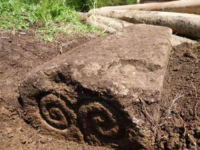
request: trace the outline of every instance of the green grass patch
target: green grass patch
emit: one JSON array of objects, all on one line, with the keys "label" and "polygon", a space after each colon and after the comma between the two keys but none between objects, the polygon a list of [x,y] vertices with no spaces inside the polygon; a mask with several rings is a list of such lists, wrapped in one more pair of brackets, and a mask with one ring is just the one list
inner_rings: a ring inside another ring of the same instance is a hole
[{"label": "green grass patch", "polygon": [[99,8],[99,7],[108,6],[124,5],[131,4],[135,4],[136,2],[136,0],[85,0],[85,2],[86,10],[91,9],[94,7]]},{"label": "green grass patch", "polygon": [[19,30],[34,29],[39,34],[42,39],[50,41],[53,40],[54,36],[59,33],[68,35],[76,33],[81,34],[95,32],[102,33],[93,27],[87,26],[81,23],[80,19],[76,12],[77,11],[82,11],[87,10],[98,7],[116,5],[130,4],[135,3],[135,0],[0,0],[0,29],[7,30]]},{"label": "green grass patch", "polygon": [[17,30],[36,29],[37,33],[39,33],[40,37],[44,39],[45,40],[49,40],[49,41],[53,40],[54,35],[59,33],[63,34],[70,34],[79,33],[79,34],[91,32],[95,32],[99,31],[91,27],[89,27],[85,25],[80,22],[80,19],[75,10],[75,8],[79,8],[74,5],[74,7],[68,7],[72,5],[73,4],[69,4],[69,1],[65,0],[0,0],[0,29],[7,30]]},{"label": "green grass patch", "polygon": [[66,3],[69,6],[74,8],[78,11],[87,11],[94,8],[94,7],[97,8],[105,6],[113,6],[120,5],[135,4],[136,2],[136,0],[67,0]]}]

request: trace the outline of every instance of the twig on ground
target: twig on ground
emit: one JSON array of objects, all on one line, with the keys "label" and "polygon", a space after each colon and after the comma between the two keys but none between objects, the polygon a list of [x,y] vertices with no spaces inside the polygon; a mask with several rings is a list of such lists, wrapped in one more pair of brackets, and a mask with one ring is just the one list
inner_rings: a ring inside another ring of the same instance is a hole
[{"label": "twig on ground", "polygon": [[175,98],[173,99],[172,103],[167,111],[167,116],[164,118],[169,118],[170,115],[173,107],[175,106],[175,104],[177,101],[178,100],[185,95],[177,94]]},{"label": "twig on ground", "polygon": [[194,90],[195,90],[195,94],[196,98],[198,97],[197,90],[197,89],[191,81],[191,84]]},{"label": "twig on ground", "polygon": [[194,114],[196,119],[200,121],[199,117],[197,115],[197,106],[199,105],[200,101],[198,101],[195,105],[194,110]]},{"label": "twig on ground", "polygon": [[142,105],[143,110],[142,110],[144,114],[147,118],[150,123],[155,126],[156,126],[155,123],[155,121],[148,112],[146,108],[145,103],[143,99],[139,98],[140,102]]}]

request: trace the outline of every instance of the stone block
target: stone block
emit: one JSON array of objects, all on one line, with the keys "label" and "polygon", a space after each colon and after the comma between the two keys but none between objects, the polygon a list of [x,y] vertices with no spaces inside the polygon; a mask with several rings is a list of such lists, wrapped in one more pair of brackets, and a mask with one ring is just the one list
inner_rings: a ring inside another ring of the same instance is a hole
[{"label": "stone block", "polygon": [[[159,102],[161,96],[165,74],[171,48],[170,40],[171,36],[171,31],[169,28],[143,25],[134,25],[114,34],[96,39],[82,45],[54,59],[30,72],[21,84],[19,88],[20,94],[19,100],[23,107],[23,118],[35,128],[39,130],[43,133],[52,135],[58,138],[62,138],[79,142],[87,142],[93,145],[104,145],[112,147],[135,149],[151,149],[154,138],[154,134],[151,129],[152,125],[150,116],[142,109],[146,105],[150,105]],[[151,107],[148,112],[156,111]]]}]

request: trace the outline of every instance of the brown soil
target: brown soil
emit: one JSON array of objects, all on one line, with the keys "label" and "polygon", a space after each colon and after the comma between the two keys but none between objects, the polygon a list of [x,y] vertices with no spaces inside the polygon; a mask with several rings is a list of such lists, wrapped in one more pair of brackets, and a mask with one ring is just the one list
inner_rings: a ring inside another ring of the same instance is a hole
[{"label": "brown soil", "polygon": [[168,68],[168,73],[164,85],[164,89],[162,103],[162,107],[163,114],[160,125],[161,129],[161,135],[157,138],[160,139],[160,144],[161,148],[166,149],[194,149],[200,150],[200,45],[193,46],[186,44],[184,44],[175,48],[174,48],[171,54],[170,61]]},{"label": "brown soil", "polygon": [[[104,147],[95,147],[84,144],[79,144],[55,139],[49,136],[43,135],[22,120],[20,115],[21,113],[21,109],[18,100],[19,95],[18,90],[18,86],[27,73],[31,70],[56,56],[66,52],[77,46],[90,40],[90,38],[75,36],[66,38],[61,38],[55,42],[46,42],[40,41],[34,38],[36,36],[32,33],[18,33],[14,35],[6,33],[0,35],[0,117],[0,149],[4,150],[27,149],[37,149],[41,150],[46,149],[70,149],[82,150],[86,149],[90,150],[95,149],[99,150],[108,149]],[[159,123],[157,133],[156,149],[199,149],[200,145],[200,46],[193,46],[185,44],[174,49],[172,52],[168,69],[168,73],[166,77],[162,102],[161,106],[163,114]]]}]

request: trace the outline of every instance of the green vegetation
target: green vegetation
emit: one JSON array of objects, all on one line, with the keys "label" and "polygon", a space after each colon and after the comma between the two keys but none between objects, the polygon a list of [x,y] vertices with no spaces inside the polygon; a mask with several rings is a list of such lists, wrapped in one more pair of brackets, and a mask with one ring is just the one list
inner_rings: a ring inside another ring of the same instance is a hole
[{"label": "green vegetation", "polygon": [[[42,38],[46,40],[52,40],[55,34],[63,33],[67,34],[76,33],[86,33],[96,31],[95,29],[82,24],[79,17],[75,11],[82,11],[95,6],[99,7],[102,6],[109,5],[124,4],[124,2],[131,3],[136,0],[124,0],[126,1],[120,0],[81,0],[0,0],[0,29],[13,30],[20,30],[31,29],[35,28]],[[124,1],[122,2],[119,1]]]},{"label": "green vegetation", "polygon": [[132,4],[136,3],[136,0],[67,0],[66,3],[66,5],[74,8],[78,11],[88,11],[88,10],[93,8],[95,7],[97,8],[105,6],[112,6],[119,5]]},{"label": "green vegetation", "polygon": [[86,9],[92,9],[93,7],[100,8],[98,7],[108,6],[123,5],[128,4],[132,4],[136,3],[136,0],[85,0]]},{"label": "green vegetation", "polygon": [[78,33],[85,33],[95,31],[97,30],[82,24],[80,21],[80,19],[74,9],[72,8],[67,7],[66,4],[65,0],[41,0],[43,1],[35,0],[0,0],[0,29],[13,30],[23,30],[31,28],[36,28],[37,33],[39,33],[40,37],[41,37],[46,40],[52,40],[55,34],[63,33],[67,34]]}]

